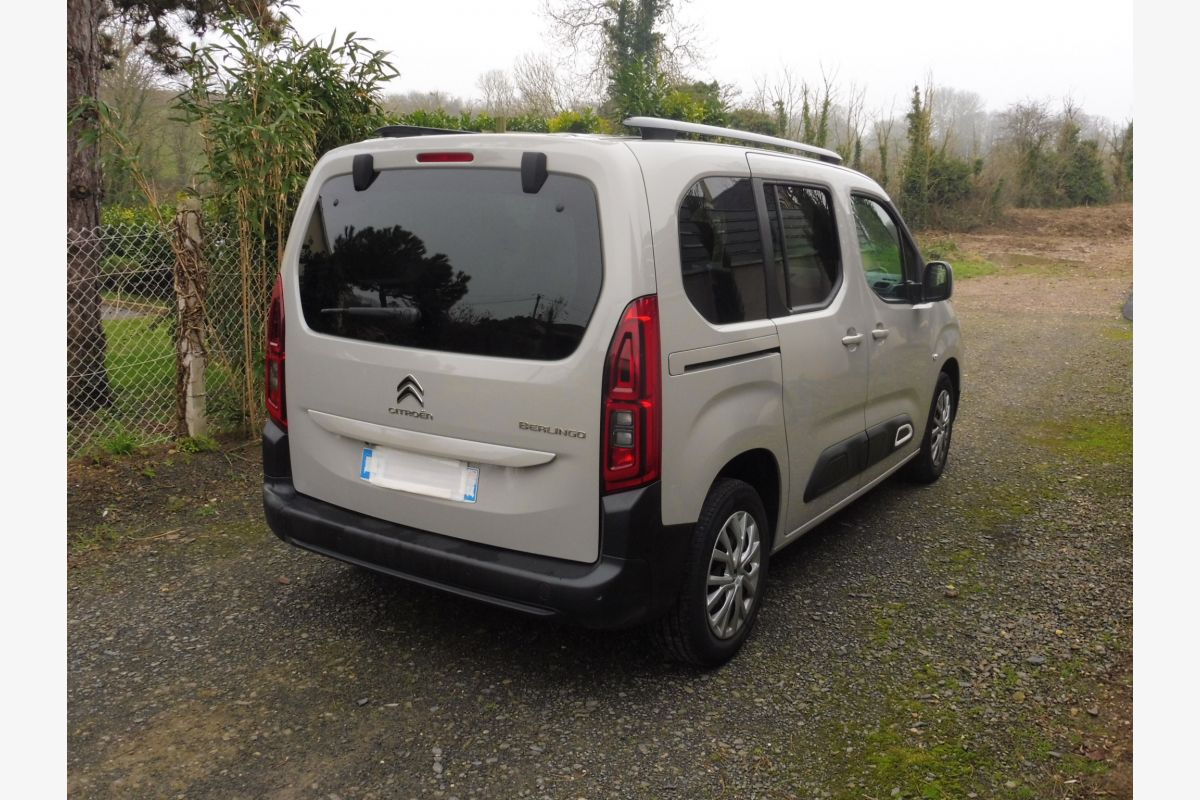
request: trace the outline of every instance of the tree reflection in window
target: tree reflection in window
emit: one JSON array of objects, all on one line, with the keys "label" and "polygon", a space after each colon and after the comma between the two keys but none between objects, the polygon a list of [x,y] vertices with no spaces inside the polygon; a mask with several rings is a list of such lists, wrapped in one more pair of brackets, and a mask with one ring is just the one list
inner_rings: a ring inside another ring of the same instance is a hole
[{"label": "tree reflection in window", "polygon": [[470,276],[454,270],[445,254],[428,255],[424,241],[399,225],[380,229],[369,227],[359,230],[349,227],[336,238],[332,251],[316,252],[307,248],[303,255],[302,294],[305,299],[305,317],[311,324],[328,325],[333,329],[324,332],[339,334],[347,327],[355,329],[355,338],[388,342],[387,329],[398,323],[410,325],[417,344],[427,344],[435,339],[448,318],[450,308],[467,294]]},{"label": "tree reflection in window", "polygon": [[496,318],[491,310],[478,311],[469,300],[471,276],[455,268],[444,253],[429,254],[423,239],[400,225],[386,227],[345,228],[328,250],[321,241],[309,240],[301,255],[301,293],[304,318],[315,331],[359,340],[468,353],[555,359],[571,354],[582,333],[582,326],[556,322],[566,301],[562,296],[530,296],[524,315],[517,307],[503,318]]}]

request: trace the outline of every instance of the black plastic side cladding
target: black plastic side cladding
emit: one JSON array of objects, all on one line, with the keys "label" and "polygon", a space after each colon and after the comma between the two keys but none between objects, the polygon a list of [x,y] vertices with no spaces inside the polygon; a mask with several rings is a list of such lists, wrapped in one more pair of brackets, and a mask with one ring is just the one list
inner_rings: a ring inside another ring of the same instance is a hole
[{"label": "black plastic side cladding", "polygon": [[909,438],[911,438],[912,424],[911,418],[906,414],[902,414],[872,427],[867,430],[868,444],[867,469],[893,453],[897,449],[896,442],[897,433],[902,426],[908,425],[910,430]]},{"label": "black plastic side cladding", "polygon": [[862,472],[867,467],[868,437],[865,431],[827,448],[820,454],[804,493],[804,502],[809,502]]},{"label": "black plastic side cladding", "polygon": [[359,154],[354,157],[353,162],[353,183],[355,191],[359,192],[364,191],[371,185],[379,173],[373,166],[373,156],[370,154]]},{"label": "black plastic side cladding", "polygon": [[522,154],[521,169],[522,188],[524,193],[535,194],[539,192],[548,177],[547,162],[546,154],[541,152],[526,152]]},{"label": "black plastic side cladding", "polygon": [[906,414],[901,414],[856,435],[831,446],[821,453],[805,490],[804,502],[808,502],[875,465],[897,450],[896,434],[903,425],[912,426],[911,418]]}]

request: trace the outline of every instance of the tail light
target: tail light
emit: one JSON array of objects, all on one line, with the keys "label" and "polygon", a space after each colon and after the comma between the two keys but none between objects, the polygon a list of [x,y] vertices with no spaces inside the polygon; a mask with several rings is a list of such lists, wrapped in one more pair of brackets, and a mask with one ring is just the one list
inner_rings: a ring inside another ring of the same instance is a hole
[{"label": "tail light", "polygon": [[634,300],[625,309],[615,332],[607,355],[604,382],[602,430],[604,435],[601,451],[603,486],[606,493],[643,486],[659,478],[661,466],[661,408],[660,341],[657,296],[649,295]]},{"label": "tail light", "polygon": [[282,275],[275,282],[269,305],[266,324],[265,376],[265,404],[269,418],[282,428],[287,430],[287,421],[285,383],[285,326]]}]

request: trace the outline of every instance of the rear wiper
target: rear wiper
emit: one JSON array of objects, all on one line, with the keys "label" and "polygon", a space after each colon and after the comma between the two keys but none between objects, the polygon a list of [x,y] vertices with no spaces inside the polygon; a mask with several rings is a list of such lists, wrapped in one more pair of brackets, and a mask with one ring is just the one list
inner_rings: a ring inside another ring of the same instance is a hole
[{"label": "rear wiper", "polygon": [[354,316],[417,316],[420,312],[413,309],[394,307],[335,307],[320,309],[320,314],[344,314]]}]

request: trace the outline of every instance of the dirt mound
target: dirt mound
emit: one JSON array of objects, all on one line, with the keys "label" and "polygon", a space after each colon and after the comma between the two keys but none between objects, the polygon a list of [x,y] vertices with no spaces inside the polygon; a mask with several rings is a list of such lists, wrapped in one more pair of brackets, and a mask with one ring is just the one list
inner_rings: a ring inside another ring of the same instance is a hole
[{"label": "dirt mound", "polygon": [[1124,203],[1112,205],[1053,209],[1012,209],[1006,213],[1004,219],[991,230],[1002,232],[1045,236],[1119,238],[1130,236],[1133,231],[1133,204]]}]

